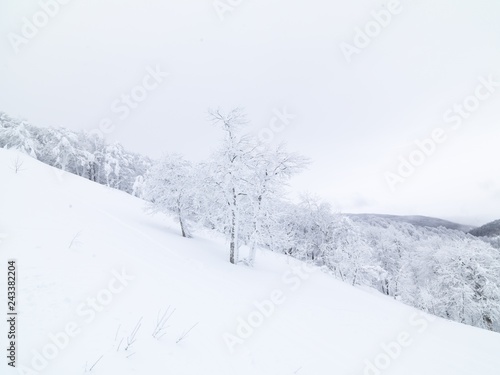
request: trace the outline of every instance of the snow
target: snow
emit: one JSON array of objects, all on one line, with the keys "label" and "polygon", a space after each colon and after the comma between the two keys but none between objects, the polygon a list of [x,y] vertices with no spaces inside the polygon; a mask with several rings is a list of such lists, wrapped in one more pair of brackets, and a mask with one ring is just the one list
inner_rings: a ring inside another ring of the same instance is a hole
[{"label": "snow", "polygon": [[[60,171],[13,151],[0,149],[0,240],[1,268],[6,276],[8,259],[16,258],[18,270],[18,366],[25,366],[23,372],[7,367],[6,375],[44,373],[53,375],[94,374],[187,374],[247,375],[397,374],[414,375],[498,375],[500,371],[500,334],[428,316],[367,288],[355,288],[283,255],[259,250],[254,268],[231,265],[228,260],[228,246],[220,235],[208,231],[196,232],[193,239],[182,238],[175,223],[163,215],[149,216],[144,209],[144,201],[124,193]],[[256,303],[273,310],[251,334],[231,351],[224,338],[236,334],[239,322],[248,320],[249,314],[258,317]],[[159,312],[169,307],[177,309],[169,320],[163,337],[159,340],[152,338]],[[44,351],[50,357],[42,371],[33,371],[32,359]],[[61,349],[52,350],[50,336],[64,337],[67,329],[80,332],[67,340],[61,339]],[[142,322],[135,343],[125,352],[125,341],[141,318]],[[17,154],[24,160],[23,170],[15,173],[11,166]],[[107,305],[97,306],[100,311],[91,308],[86,299],[98,297]],[[6,344],[7,319],[0,319],[1,341]],[[6,277],[1,276],[0,299],[6,300]],[[177,343],[181,335],[197,324],[181,342]],[[367,368],[368,362],[384,369]],[[269,308],[271,299],[279,302]],[[392,359],[386,352],[392,350]]]}]

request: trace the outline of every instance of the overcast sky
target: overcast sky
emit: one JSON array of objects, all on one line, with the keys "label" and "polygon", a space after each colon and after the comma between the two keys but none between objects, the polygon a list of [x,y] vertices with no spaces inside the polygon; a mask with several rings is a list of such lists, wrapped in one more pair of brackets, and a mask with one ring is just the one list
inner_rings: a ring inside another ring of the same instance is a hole
[{"label": "overcast sky", "polygon": [[[276,111],[285,111],[296,116],[276,132],[273,142],[285,141],[289,148],[313,159],[310,169],[292,181],[293,190],[314,193],[332,202],[338,211],[430,215],[475,225],[500,218],[500,86],[479,89],[481,100],[470,99],[480,84],[479,77],[494,77],[500,83],[500,1],[438,0],[401,1],[400,10],[372,41],[348,62],[340,47],[342,42],[353,44],[356,28],[364,29],[372,18],[371,12],[390,9],[389,1],[287,0],[245,0],[219,15],[210,0],[69,0],[45,20],[38,1],[3,0],[0,13],[0,110],[42,126],[63,126],[74,129],[96,129],[105,118],[113,120],[114,130],[105,137],[121,142],[125,147],[155,157],[167,152],[178,152],[195,161],[207,157],[220,135],[207,121],[207,108],[245,108],[255,134],[273,125]],[[417,150],[414,141],[429,138],[438,127],[444,129],[446,138],[404,182],[398,182],[393,191],[386,180],[388,172],[396,173],[401,159]],[[160,84],[147,79],[147,97],[125,117],[111,110],[121,96],[140,86],[148,74],[148,67],[170,73]],[[444,114],[469,97],[469,107],[477,105],[457,129],[443,119]],[[39,24],[38,32],[21,41],[27,34],[24,17]],[[222,0],[218,4],[236,4],[237,0]]]}]

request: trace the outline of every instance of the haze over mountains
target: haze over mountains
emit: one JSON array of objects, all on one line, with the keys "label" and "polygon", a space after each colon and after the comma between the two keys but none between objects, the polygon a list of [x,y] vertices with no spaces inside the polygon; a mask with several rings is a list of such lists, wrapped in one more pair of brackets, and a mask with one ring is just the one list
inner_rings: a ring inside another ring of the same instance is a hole
[{"label": "haze over mountains", "polygon": [[[286,141],[290,148],[310,157],[315,161],[310,170],[293,180],[297,191],[309,191],[333,202],[337,211],[359,213],[368,212],[437,217],[466,224],[480,225],[498,218],[500,178],[485,161],[499,160],[498,135],[498,90],[456,131],[451,131],[448,140],[395,195],[391,193],[383,177],[385,172],[397,166],[399,156],[407,157],[417,139],[427,138],[434,128],[443,125],[443,115],[474,92],[479,76],[499,78],[500,56],[497,47],[500,43],[499,1],[480,2],[439,0],[401,1],[402,10],[370,45],[348,63],[339,47],[342,42],[352,43],[357,28],[363,28],[372,18],[371,12],[384,10],[388,1],[359,0],[354,2],[334,0],[250,2],[222,0],[230,9],[222,23],[213,5],[218,2],[206,0],[175,1],[143,0],[65,2],[57,16],[16,54],[6,37],[11,33],[20,33],[24,17],[30,19],[40,9],[39,0],[4,1],[0,25],[3,66],[0,72],[2,110],[41,126],[62,126],[75,130],[96,130],[104,117],[113,116],[115,128],[106,138],[111,142],[118,141],[129,150],[157,158],[164,152],[178,152],[193,160],[205,159],[217,137],[206,121],[207,109],[245,107],[255,133],[269,127],[277,111],[286,111],[295,117],[275,135],[275,141]],[[156,65],[170,74],[127,118],[121,119],[110,110],[111,105],[138,84]]]},{"label": "haze over mountains", "polygon": [[[121,168],[131,169],[121,171],[122,175],[127,174],[127,181],[116,182],[108,181],[112,186],[132,194],[135,177],[144,175],[153,161],[147,156],[138,154],[124,149],[122,145],[116,142],[106,147],[106,140],[102,138],[95,141],[91,139],[95,134],[83,132],[75,132],[66,128],[43,128],[35,126],[24,120],[18,119],[0,111],[0,147],[11,148],[16,148],[47,163],[64,169],[70,166],[62,164],[64,159],[68,163],[77,159],[77,164],[83,166],[89,163],[95,164],[96,160],[109,153],[105,158],[109,163],[100,167],[110,169],[116,168],[116,162],[121,158],[126,159],[126,164],[122,163]],[[405,222],[416,226],[437,228],[441,226],[445,228],[469,232],[477,226],[457,223],[433,217],[414,215],[397,215],[365,213],[356,214],[352,213],[345,213],[349,217],[367,220],[375,218],[382,218],[399,222]],[[59,159],[49,155],[54,148],[67,155]],[[85,142],[90,143],[82,150],[78,150],[77,143],[86,138]],[[71,171],[80,175],[86,175],[85,168],[81,167]],[[87,174],[88,178],[103,183],[97,175],[91,177]],[[48,150],[41,150],[42,145]]]}]

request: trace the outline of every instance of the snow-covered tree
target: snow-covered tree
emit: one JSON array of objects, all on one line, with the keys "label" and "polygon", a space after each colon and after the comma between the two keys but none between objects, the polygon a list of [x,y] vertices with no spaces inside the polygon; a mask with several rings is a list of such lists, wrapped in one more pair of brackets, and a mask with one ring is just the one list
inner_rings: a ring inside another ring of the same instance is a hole
[{"label": "snow-covered tree", "polygon": [[213,202],[219,202],[222,206],[222,210],[217,210],[222,216],[219,220],[222,224],[222,229],[228,236],[230,244],[230,263],[237,263],[239,259],[239,248],[242,243],[247,244],[250,249],[248,258],[244,261],[250,265],[254,264],[257,245],[265,244],[269,239],[272,225],[274,221],[272,208],[273,202],[280,200],[283,195],[287,181],[304,167],[307,161],[301,156],[287,152],[283,146],[275,148],[262,147],[248,134],[243,131],[247,122],[244,114],[240,109],[236,109],[226,114],[218,110],[210,112],[211,122],[223,130],[224,137],[219,148],[212,156],[208,166],[210,173],[207,180],[212,187]]},{"label": "snow-covered tree", "polygon": [[213,188],[214,194],[220,196],[224,206],[223,229],[228,236],[230,249],[229,254],[229,261],[233,264],[238,263],[241,218],[249,206],[249,192],[251,188],[251,178],[252,166],[256,163],[254,151],[249,137],[241,132],[247,121],[245,116],[241,109],[235,109],[226,114],[218,110],[209,111],[211,123],[223,129],[224,137],[218,149],[212,156],[209,165],[211,174],[208,181]]},{"label": "snow-covered tree", "polygon": [[179,223],[181,231],[183,237],[191,237],[188,221],[196,216],[194,205],[197,183],[195,177],[193,166],[179,155],[167,155],[153,165],[146,177],[144,184],[144,198],[151,202],[150,207],[152,212],[161,212],[175,216]]},{"label": "snow-covered tree", "polygon": [[36,139],[33,134],[33,129],[27,122],[15,120],[3,114],[1,118],[2,124],[0,127],[0,147],[11,149],[15,149],[27,154],[34,158],[37,158],[37,149],[38,147]]},{"label": "snow-covered tree", "polygon": [[276,148],[253,149],[258,150],[252,159],[250,184],[249,195],[249,200],[251,204],[251,224],[249,241],[250,249],[248,264],[253,265],[255,261],[256,248],[258,244],[265,244],[275,229],[273,224],[278,220],[277,212],[273,203],[283,198],[285,194],[285,188],[290,178],[305,168],[308,162],[307,159],[297,154],[287,152],[283,145]]}]

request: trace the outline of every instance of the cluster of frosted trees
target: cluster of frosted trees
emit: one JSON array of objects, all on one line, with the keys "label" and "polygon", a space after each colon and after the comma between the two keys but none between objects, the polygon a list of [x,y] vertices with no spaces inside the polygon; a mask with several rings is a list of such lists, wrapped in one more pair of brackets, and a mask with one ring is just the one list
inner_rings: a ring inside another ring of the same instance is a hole
[{"label": "cluster of frosted trees", "polygon": [[134,194],[136,189],[142,178],[151,165],[150,159],[144,156],[126,151],[119,143],[107,144],[104,139],[93,133],[84,131],[76,132],[63,128],[48,128],[36,127],[24,121],[13,118],[4,113],[0,112],[0,147],[16,149],[29,155],[47,164],[102,184]]},{"label": "cluster of frosted trees", "polygon": [[[178,155],[168,155],[154,165],[147,175],[143,187],[143,198],[151,202],[151,210],[174,214],[178,221],[183,236],[187,237],[191,236],[190,223],[194,223],[219,231],[227,236],[229,244],[229,261],[234,264],[241,262],[254,264],[256,247],[266,243],[270,231],[281,218],[276,206],[284,194],[284,189],[289,178],[306,166],[307,160],[301,156],[288,152],[282,147],[268,147],[261,144],[253,137],[243,132],[246,122],[245,117],[240,110],[234,110],[228,114],[213,110],[210,114],[213,125],[219,128],[222,138],[218,148],[207,161],[196,164],[190,163]],[[239,249],[244,245],[249,248],[248,256],[244,259],[240,259]]]},{"label": "cluster of frosted trees", "polygon": [[299,155],[288,152],[281,146],[263,145],[245,132],[245,118],[240,110],[227,113],[213,110],[210,114],[213,124],[221,134],[221,141],[211,156],[204,162],[193,163],[178,155],[168,155],[152,163],[148,158],[127,152],[119,144],[107,145],[102,138],[83,132],[76,133],[63,129],[40,129],[0,113],[0,147],[16,148],[44,162],[100,183],[145,198],[151,211],[169,214],[177,220],[181,235],[191,237],[197,228],[204,227],[223,233],[228,239],[230,263],[254,265],[256,248],[263,248],[316,264],[335,277],[352,285],[371,286],[386,295],[433,314],[456,321],[500,332],[500,251],[489,244],[463,232],[440,228],[425,228],[383,219],[352,218],[333,212],[329,205],[309,196],[302,196],[297,204],[286,199],[287,180],[307,166],[308,161]]},{"label": "cluster of frosted trees", "polygon": [[281,251],[302,259],[310,259],[336,277],[353,285],[357,284],[370,286],[391,297],[438,316],[487,329],[500,331],[500,252],[489,244],[469,234],[444,228],[432,228],[416,227],[410,224],[382,219],[352,219],[346,216],[332,213],[328,206],[305,199],[301,205],[292,208],[289,216],[283,223],[294,239],[288,240],[288,244],[281,247]]}]

